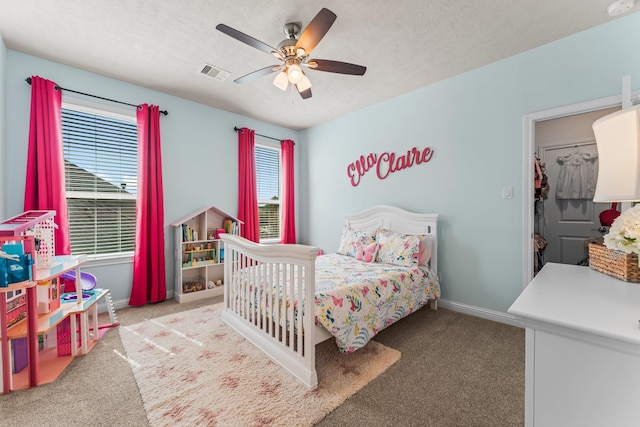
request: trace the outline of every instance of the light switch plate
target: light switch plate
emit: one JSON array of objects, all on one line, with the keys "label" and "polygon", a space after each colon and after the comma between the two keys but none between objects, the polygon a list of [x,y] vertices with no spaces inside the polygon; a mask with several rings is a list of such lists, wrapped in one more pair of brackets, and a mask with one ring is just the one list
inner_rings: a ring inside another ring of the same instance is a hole
[{"label": "light switch plate", "polygon": [[512,199],[513,195],[513,187],[509,186],[505,186],[504,188],[503,186],[502,196],[503,194],[503,199]]}]

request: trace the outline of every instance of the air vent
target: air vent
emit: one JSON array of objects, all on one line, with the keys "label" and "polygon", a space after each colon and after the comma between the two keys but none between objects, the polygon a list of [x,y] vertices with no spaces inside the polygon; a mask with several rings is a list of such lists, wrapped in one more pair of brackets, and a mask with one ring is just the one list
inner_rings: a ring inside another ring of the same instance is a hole
[{"label": "air vent", "polygon": [[219,81],[222,81],[229,77],[231,73],[227,71],[212,65],[208,64],[204,64],[199,73],[206,75],[215,79]]}]

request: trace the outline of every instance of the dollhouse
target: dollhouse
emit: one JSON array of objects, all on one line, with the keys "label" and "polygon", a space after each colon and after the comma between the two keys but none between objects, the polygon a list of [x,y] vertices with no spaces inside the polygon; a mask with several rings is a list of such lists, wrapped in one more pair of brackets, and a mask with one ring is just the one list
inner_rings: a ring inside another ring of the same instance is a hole
[{"label": "dollhouse", "polygon": [[[85,289],[84,280],[88,274],[80,271],[80,266],[87,260],[85,255],[54,256],[54,229],[53,218],[56,211],[27,211],[0,224],[0,252],[5,258],[24,257],[28,273],[18,280],[6,274],[5,281],[0,267],[0,325],[1,343],[0,360],[1,364],[0,377],[3,394],[15,389],[32,387],[55,380],[75,356],[86,354],[100,338],[97,307],[98,301],[105,298],[112,326],[117,326],[109,289],[95,289],[95,277],[92,289]],[[78,283],[73,294],[61,294],[61,279]]]}]

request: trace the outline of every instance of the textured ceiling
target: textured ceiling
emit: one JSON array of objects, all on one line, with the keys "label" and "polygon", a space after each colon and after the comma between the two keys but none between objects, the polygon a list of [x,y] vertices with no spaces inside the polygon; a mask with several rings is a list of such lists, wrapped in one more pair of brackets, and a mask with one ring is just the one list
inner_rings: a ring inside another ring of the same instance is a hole
[{"label": "textured ceiling", "polygon": [[[9,49],[44,58],[222,109],[293,129],[303,129],[345,114],[612,20],[605,10],[613,0],[547,0],[525,1],[503,0],[364,0],[315,2],[302,0],[16,0],[0,0],[0,33]],[[273,74],[243,84],[234,84],[233,80],[250,72],[277,63],[272,56],[237,41],[214,29],[218,23],[223,23],[274,47],[285,37],[282,28],[286,22],[301,22],[303,29],[323,6],[337,14],[335,23],[313,52],[311,57],[348,62],[366,66],[368,71],[361,77],[309,70],[307,74],[312,83],[313,98],[303,100],[291,90],[284,92],[272,85]],[[232,73],[226,81],[218,81],[199,73],[205,62]],[[109,97],[97,88],[92,93]],[[637,4],[630,12],[640,10]],[[72,88],[72,84],[59,82]]]}]

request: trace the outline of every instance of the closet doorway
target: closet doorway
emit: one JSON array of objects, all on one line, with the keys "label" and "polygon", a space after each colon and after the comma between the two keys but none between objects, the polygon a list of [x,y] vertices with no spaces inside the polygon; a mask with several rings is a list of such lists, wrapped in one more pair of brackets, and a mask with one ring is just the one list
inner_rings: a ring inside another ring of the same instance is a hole
[{"label": "closet doorway", "polygon": [[[540,263],[553,262],[575,264],[583,260],[588,252],[584,245],[584,240],[590,236],[601,236],[598,214],[601,210],[608,208],[609,204],[593,204],[592,199],[581,202],[569,200],[556,204],[557,211],[554,215],[551,203],[556,203],[555,193],[550,193],[557,184],[557,179],[551,162],[556,162],[559,156],[568,154],[579,145],[581,151],[591,151],[590,144],[596,141],[591,126],[595,120],[620,109],[622,96],[609,97],[532,113],[524,116],[523,217],[523,257],[522,284],[524,289],[533,278],[536,270],[536,233],[540,233],[546,240],[551,240],[552,249],[548,241]],[[540,212],[537,206],[534,181],[536,156],[541,157],[552,167],[552,176],[549,180],[549,193],[546,198],[547,206],[546,210],[552,209],[551,218],[547,218],[544,211]]]},{"label": "closet doorway", "polygon": [[[545,197],[535,201],[535,230],[546,240],[546,247],[541,253],[541,257],[544,262],[550,262],[576,265],[584,262],[587,257],[587,248],[584,243],[590,238],[602,237],[604,231],[599,224],[599,213],[608,208],[608,204],[592,202],[598,168],[597,147],[594,140],[585,142],[536,147],[537,155],[544,167],[548,183],[548,190]],[[539,126],[544,126],[546,122],[540,122]]]}]

